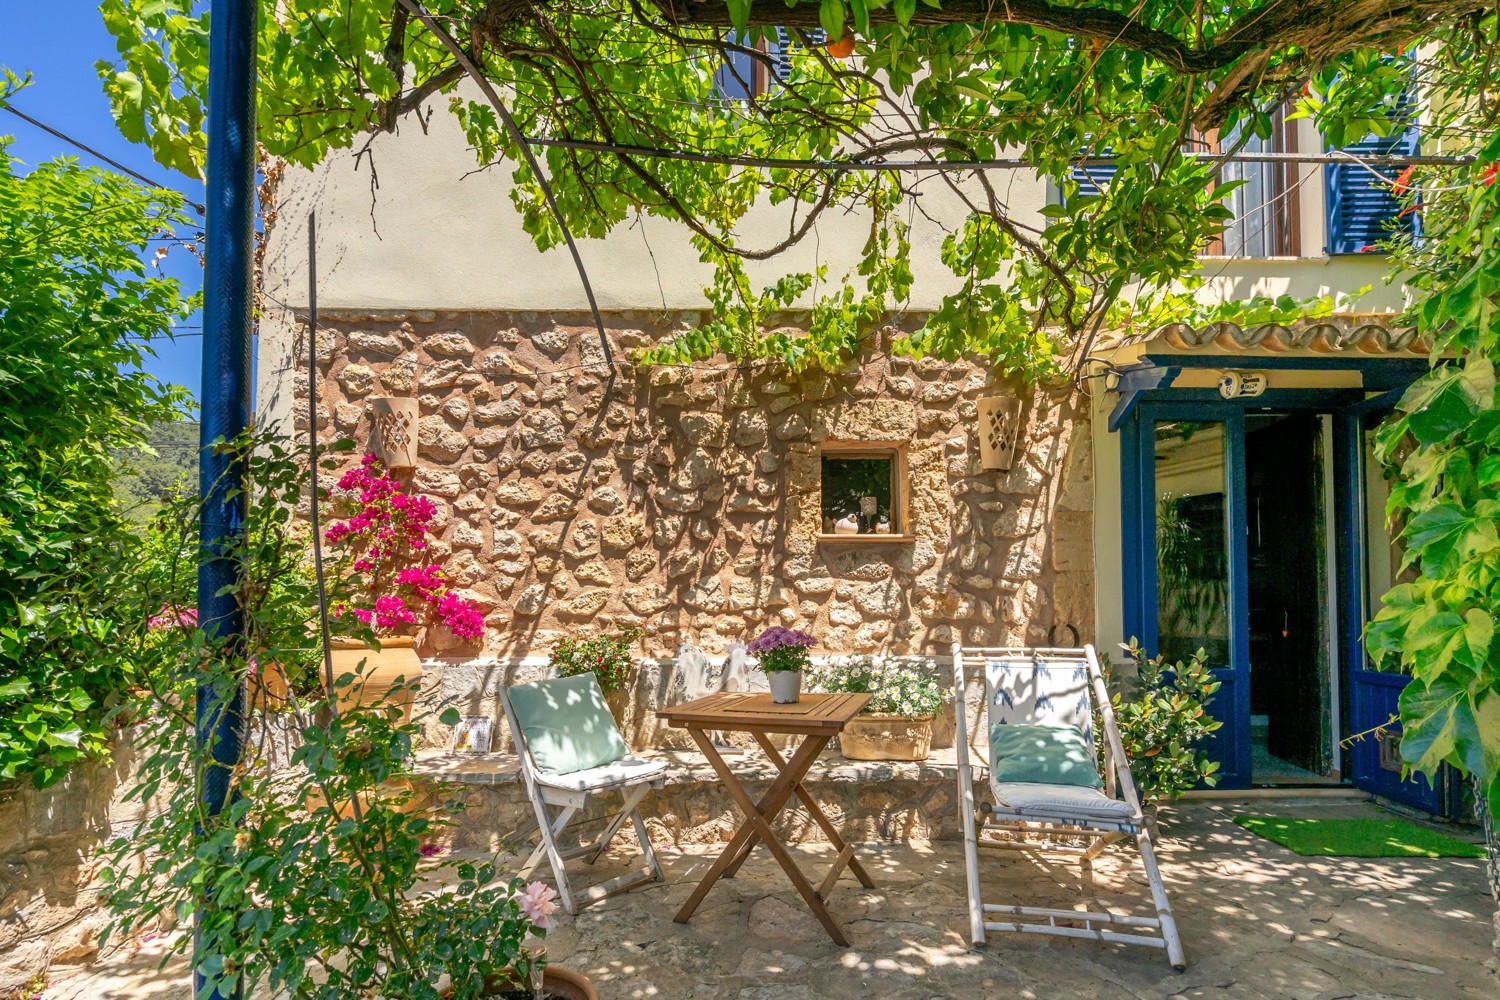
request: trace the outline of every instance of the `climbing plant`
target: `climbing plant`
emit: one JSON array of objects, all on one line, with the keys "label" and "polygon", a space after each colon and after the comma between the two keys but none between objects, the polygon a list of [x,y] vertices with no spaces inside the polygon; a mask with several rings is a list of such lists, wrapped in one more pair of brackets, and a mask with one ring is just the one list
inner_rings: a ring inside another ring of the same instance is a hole
[{"label": "climbing plant", "polygon": [[[563,238],[536,177],[492,102],[458,86],[468,64],[502,96],[522,134],[552,143],[539,149],[562,215],[579,237],[597,237],[649,215],[684,224],[712,274],[705,322],[636,356],[641,361],[667,364],[722,353],[781,361],[794,371],[847,365],[865,336],[908,302],[913,254],[934,252],[957,284],[915,332],[898,337],[894,349],[915,354],[986,356],[997,368],[1040,377],[1078,366],[1100,329],[1134,321],[1197,315],[1191,288],[1200,250],[1228,219],[1217,162],[1197,156],[1209,136],[1268,137],[1274,108],[1297,95],[1338,145],[1380,128],[1406,81],[1382,59],[1406,43],[1464,32],[1489,9],[1477,0],[1239,0],[1210,4],[1162,0],[1015,0],[1002,4],[955,0],[446,0],[264,0],[260,21],[258,122],[266,152],[304,166],[352,146],[374,181],[382,132],[420,127],[445,109],[456,117],[481,166],[508,165],[525,228],[544,250]],[[168,165],[192,174],[203,168],[208,4],[203,0],[106,0],[100,7],[120,52],[98,66],[120,127]],[[776,261],[817,255],[818,222],[838,212],[869,220],[868,236],[848,274]],[[911,245],[909,228],[923,191],[942,192],[962,207],[958,222],[934,250]],[[1039,221],[1009,201],[1013,170],[1042,174],[1057,192]],[[1080,188],[1072,164],[1104,153],[1114,157],[1112,181]],[[753,205],[779,207],[784,230],[760,243],[745,223]],[[841,59],[821,40],[850,38],[854,54]],[[776,317],[796,307],[807,313],[790,333]],[[789,57],[774,61],[763,48],[785,35]],[[1008,159],[1006,170],[975,170],[960,165]],[[758,89],[749,65],[775,85]]]},{"label": "climbing plant", "polygon": [[1495,58],[1496,21],[1490,17],[1425,54],[1420,71],[1428,86],[1429,129],[1446,150],[1471,154],[1474,162],[1408,171],[1397,184],[1423,203],[1423,237],[1396,247],[1414,297],[1407,317],[1431,345],[1432,371],[1407,389],[1378,433],[1378,450],[1392,480],[1387,513],[1405,548],[1402,567],[1412,573],[1383,597],[1383,608],[1369,628],[1368,649],[1381,662],[1414,675],[1401,697],[1402,755],[1411,767],[1432,777],[1445,762],[1473,777],[1478,794],[1487,797],[1491,816],[1500,810],[1500,645],[1494,640],[1500,603],[1500,408],[1496,395],[1496,367],[1500,360],[1500,190],[1495,181],[1500,151],[1499,110],[1488,87]]}]

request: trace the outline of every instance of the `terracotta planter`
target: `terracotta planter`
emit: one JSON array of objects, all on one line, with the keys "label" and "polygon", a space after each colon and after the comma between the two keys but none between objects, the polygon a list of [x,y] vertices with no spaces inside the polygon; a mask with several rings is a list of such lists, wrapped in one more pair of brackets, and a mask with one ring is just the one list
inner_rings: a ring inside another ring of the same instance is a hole
[{"label": "terracotta planter", "polygon": [[275,661],[257,661],[255,672],[248,675],[246,680],[247,694],[250,709],[266,713],[280,712],[289,709],[289,683],[281,664]]},{"label": "terracotta planter", "polygon": [[[543,993],[565,1000],[598,1000],[598,995],[590,980],[580,973],[560,966],[548,965],[543,972]],[[495,984],[496,991],[516,987],[502,984]],[[442,996],[451,997],[453,988],[449,987],[442,991]]]},{"label": "terracotta planter", "polygon": [[[411,637],[390,637],[381,640],[381,647],[378,651],[363,643],[334,639],[332,646],[333,677],[337,678],[347,673],[356,674],[356,681],[337,692],[337,701],[341,709],[357,706],[367,707],[381,705],[393,706],[400,709],[402,723],[410,722],[416,687],[423,675],[423,668],[414,647],[415,639]],[[403,690],[391,693],[392,685],[399,679],[403,679]]]},{"label": "terracotta planter", "polygon": [[885,713],[863,713],[849,723],[840,735],[840,748],[844,757],[854,760],[883,761],[920,761],[928,758],[931,745],[933,716],[912,717]]},{"label": "terracotta planter", "polygon": [[770,687],[773,702],[777,704],[790,704],[799,702],[802,676],[801,671],[768,671],[767,676]]}]

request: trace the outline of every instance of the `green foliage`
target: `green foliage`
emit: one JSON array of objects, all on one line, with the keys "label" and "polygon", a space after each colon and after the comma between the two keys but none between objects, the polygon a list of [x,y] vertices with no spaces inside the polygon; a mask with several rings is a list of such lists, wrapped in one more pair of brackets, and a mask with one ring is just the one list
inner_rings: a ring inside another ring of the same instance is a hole
[{"label": "green foliage", "polygon": [[587,638],[564,637],[553,649],[549,657],[549,665],[557,676],[565,677],[593,672],[603,693],[609,694],[628,685],[635,674],[635,661],[630,650],[643,634],[639,628],[630,628],[614,634],[603,634]]},{"label": "green foliage", "polygon": [[1496,47],[1497,23],[1493,13],[1448,36],[1423,59],[1419,76],[1426,84],[1431,127],[1443,132],[1445,152],[1474,154],[1477,163],[1421,169],[1411,180],[1424,202],[1423,240],[1396,247],[1397,260],[1415,293],[1406,317],[1431,344],[1432,371],[1410,387],[1378,432],[1377,449],[1391,483],[1386,515],[1405,548],[1402,568],[1410,572],[1382,598],[1383,608],[1367,628],[1366,647],[1382,668],[1410,673],[1413,679],[1401,695],[1402,756],[1409,767],[1433,777],[1444,762],[1470,775],[1493,815],[1500,811],[1500,645],[1494,641],[1500,598],[1500,403],[1494,370],[1500,361],[1500,188],[1494,184],[1493,164],[1500,158],[1500,137],[1488,95],[1490,59]]},{"label": "green foliage", "polygon": [[[772,359],[796,371],[849,365],[867,336],[908,307],[914,254],[930,253],[955,276],[955,287],[915,334],[896,336],[892,350],[910,355],[981,356],[1000,370],[1045,379],[1068,368],[1081,344],[1137,309],[1120,303],[1178,299],[1198,269],[1198,251],[1221,231],[1234,182],[1220,183],[1215,164],[1186,154],[1205,133],[1269,137],[1275,105],[1312,83],[1301,109],[1342,143],[1391,126],[1386,111],[1407,82],[1385,56],[1408,37],[1456,30],[1427,7],[1354,21],[1330,5],[1327,24],[1264,17],[1264,0],[1189,5],[1172,0],[1113,0],[1051,5],[1048,28],[997,4],[984,23],[919,23],[917,0],[818,0],[817,17],[833,38],[855,34],[855,57],[845,62],[806,44],[791,52],[786,79],[763,94],[729,101],[716,90],[715,75],[729,54],[753,49],[770,30],[744,21],[771,16],[746,0],[726,0],[725,9],[743,30],[683,23],[637,0],[554,0],[519,18],[504,4],[432,0],[424,5],[464,47],[507,101],[523,134],[744,159],[703,162],[554,146],[539,151],[562,213],[579,236],[595,239],[652,215],[686,225],[701,259],[714,268],[703,324],[635,355],[642,364],[680,363],[721,353],[746,361]],[[537,180],[492,106],[457,88],[463,72],[424,24],[392,0],[282,0],[262,5],[258,54],[260,139],[268,153],[308,167],[445,100],[481,165],[513,164],[513,202],[538,248],[556,247],[563,238]],[[98,67],[120,128],[171,167],[198,174],[204,161],[207,0],[106,0],[101,9],[120,56]],[[1017,156],[1062,195],[1041,213],[1010,206],[1006,171],[917,174],[845,169],[850,163],[992,160]],[[817,222],[837,213],[869,220],[869,233],[847,273],[831,273],[820,257]],[[943,189],[966,216],[938,247],[911,245],[908,225],[927,191]],[[1109,153],[1119,170],[1099,194],[1083,196],[1069,173],[1073,160]],[[750,245],[747,219],[776,205],[788,226],[765,245]]]},{"label": "green foliage", "polygon": [[[254,658],[312,671],[321,668],[321,652],[308,623],[315,619],[317,592],[306,576],[283,580],[288,564],[308,556],[305,533],[295,519],[306,476],[301,454],[271,436],[224,445],[245,466],[250,505],[244,533],[226,553],[244,566],[243,580],[232,589],[246,621],[243,642],[221,640],[200,629],[132,630],[118,636],[131,654],[148,664],[148,688],[129,708],[141,722],[133,742],[142,752],[138,780],[125,797],[141,807],[142,821],[132,834],[112,843],[102,878],[114,918],[106,936],[124,935],[196,913],[209,997],[220,986],[242,978],[246,992],[302,998],[371,996],[437,1000],[439,977],[451,976],[457,997],[477,997],[510,968],[527,966],[526,935],[545,932],[523,913],[523,883],[502,879],[494,862],[435,858],[434,839],[462,803],[422,801],[410,782],[413,750],[424,720],[406,721],[390,702],[360,707],[340,706],[326,692],[358,688],[362,670],[314,686],[306,698],[293,689],[287,713],[247,711],[239,697]],[[210,687],[204,708],[210,721],[231,717],[244,727],[247,753],[234,767],[213,763],[214,747],[197,747],[190,706],[195,683]],[[195,559],[167,560],[142,574],[149,602],[169,602],[192,587]],[[196,498],[175,498],[159,518],[165,538],[193,538],[199,513]],[[218,816],[204,807],[204,783],[215,768],[226,768],[231,804]],[[354,581],[338,574],[329,579],[330,601],[349,599]],[[172,947],[185,950],[192,938],[182,935]],[[445,725],[458,721],[452,708],[442,714]]]},{"label": "green foliage", "polygon": [[932,662],[922,659],[898,659],[855,656],[830,658],[818,666],[811,679],[811,690],[830,692],[869,693],[872,697],[865,712],[894,714],[917,718],[935,716],[953,696],[952,691],[945,691],[938,683]]},{"label": "green foliage", "polygon": [[150,428],[141,447],[117,449],[114,453],[117,469],[113,485],[114,496],[125,517],[135,525],[147,525],[172,495],[182,489],[196,492],[198,471],[199,425],[195,420],[156,421]]},{"label": "green foliage", "polygon": [[[115,450],[141,447],[151,422],[171,419],[185,398],[180,390],[161,385],[141,369],[152,340],[168,335],[171,324],[191,309],[175,280],[149,275],[142,259],[152,238],[182,221],[174,194],[146,190],[118,176],[59,158],[23,174],[0,136],[0,781],[27,776],[40,788],[60,780],[70,764],[106,752],[111,730],[107,717],[117,692],[131,682],[136,667],[115,643],[115,630],[143,612],[125,571],[138,541],[112,495]],[[19,81],[0,83],[0,101]]]},{"label": "green foliage", "polygon": [[1150,658],[1134,640],[1121,646],[1135,663],[1135,674],[1108,677],[1116,692],[1111,699],[1122,740],[1143,804],[1172,800],[1200,784],[1214,786],[1219,765],[1202,747],[1207,737],[1223,725],[1206,711],[1220,684],[1205,663],[1205,651],[1200,649],[1187,660],[1168,665],[1161,656]]}]

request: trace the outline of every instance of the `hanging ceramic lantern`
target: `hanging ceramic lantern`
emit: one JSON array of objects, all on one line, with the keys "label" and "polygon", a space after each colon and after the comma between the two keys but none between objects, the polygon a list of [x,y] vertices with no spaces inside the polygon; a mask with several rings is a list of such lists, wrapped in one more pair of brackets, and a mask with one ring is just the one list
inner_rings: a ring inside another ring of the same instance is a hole
[{"label": "hanging ceramic lantern", "polygon": [[997,396],[978,399],[978,427],[979,447],[982,467],[987,470],[1008,471],[1012,466],[1021,428],[1021,401],[1014,397]]},{"label": "hanging ceramic lantern", "polygon": [[373,436],[374,451],[388,469],[415,468],[417,457],[418,401],[414,398],[376,397],[371,400],[374,429]]}]

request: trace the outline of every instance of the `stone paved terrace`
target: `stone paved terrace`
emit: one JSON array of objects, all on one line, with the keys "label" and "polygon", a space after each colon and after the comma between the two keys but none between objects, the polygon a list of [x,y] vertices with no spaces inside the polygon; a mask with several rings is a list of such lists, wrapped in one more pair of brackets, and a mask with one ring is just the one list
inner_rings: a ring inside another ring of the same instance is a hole
[{"label": "stone paved terrace", "polygon": [[[1159,951],[1005,935],[979,951],[967,947],[961,851],[955,842],[876,843],[862,850],[879,888],[865,892],[846,875],[832,896],[832,908],[853,940],[848,950],[830,944],[765,850],[758,850],[736,880],[720,883],[688,926],[673,924],[672,914],[716,854],[713,847],[692,846],[665,854],[668,880],[561,921],[547,941],[552,960],[588,972],[604,998],[772,1000],[1018,997],[1039,1000],[1083,998],[1297,998],[1301,1000],[1497,997],[1500,986],[1489,967],[1492,910],[1480,860],[1303,859],[1232,824],[1235,813],[1353,817],[1378,815],[1374,805],[1355,799],[1265,799],[1188,801],[1164,812],[1162,861],[1191,964],[1185,975],[1174,974]],[[59,970],[44,1000],[188,1000],[184,962],[176,960],[158,972],[160,941],[131,956],[121,953],[88,971]],[[985,877],[992,896],[1012,889],[1064,907],[1079,904],[1077,868],[985,854]],[[1096,865],[1090,905],[1140,907],[1147,895],[1135,853],[1116,848]],[[805,864],[830,857],[827,845],[807,844],[795,849]],[[622,855],[600,865],[622,869],[630,859]]]}]

